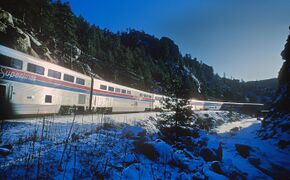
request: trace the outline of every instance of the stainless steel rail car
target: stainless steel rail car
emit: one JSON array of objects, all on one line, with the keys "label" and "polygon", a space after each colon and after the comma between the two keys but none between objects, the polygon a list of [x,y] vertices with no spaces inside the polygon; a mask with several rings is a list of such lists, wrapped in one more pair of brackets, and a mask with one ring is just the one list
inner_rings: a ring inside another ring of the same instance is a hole
[{"label": "stainless steel rail car", "polygon": [[73,107],[79,110],[90,110],[94,111],[101,110],[105,110],[115,112],[133,112],[149,110],[153,109],[154,98],[153,94],[124,86],[109,82],[97,79],[91,77],[57,65],[0,45],[0,103],[3,112],[7,114],[7,110],[16,115],[23,114],[45,114],[63,112],[67,112]]}]

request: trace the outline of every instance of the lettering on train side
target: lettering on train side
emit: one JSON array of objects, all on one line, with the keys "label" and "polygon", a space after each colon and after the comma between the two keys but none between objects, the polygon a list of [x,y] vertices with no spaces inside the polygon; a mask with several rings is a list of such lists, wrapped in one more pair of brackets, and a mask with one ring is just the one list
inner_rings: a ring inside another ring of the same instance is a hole
[{"label": "lettering on train side", "polygon": [[31,80],[35,80],[36,78],[37,77],[26,73],[21,72],[13,71],[7,68],[1,67],[0,70],[0,78],[2,79],[6,77],[11,78],[15,77],[16,78],[27,79]]}]

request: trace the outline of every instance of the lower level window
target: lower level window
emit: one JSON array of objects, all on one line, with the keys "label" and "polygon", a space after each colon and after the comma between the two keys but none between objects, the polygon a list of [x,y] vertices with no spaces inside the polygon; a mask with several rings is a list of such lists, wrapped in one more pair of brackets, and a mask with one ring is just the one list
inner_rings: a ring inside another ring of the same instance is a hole
[{"label": "lower level window", "polygon": [[50,95],[46,95],[45,98],[45,103],[52,103],[52,96]]}]

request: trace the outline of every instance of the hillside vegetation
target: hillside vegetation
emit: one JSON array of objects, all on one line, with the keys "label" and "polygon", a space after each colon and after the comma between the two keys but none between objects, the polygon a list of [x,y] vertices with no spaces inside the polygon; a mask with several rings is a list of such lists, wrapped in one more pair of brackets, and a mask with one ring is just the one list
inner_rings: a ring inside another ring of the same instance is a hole
[{"label": "hillside vegetation", "polygon": [[[1,10],[0,15],[0,36],[1,44],[61,65],[81,72],[87,74],[91,72],[106,80],[147,91],[158,93],[163,93],[164,89],[163,80],[177,68],[180,69],[178,76],[182,77],[187,86],[192,97],[201,99],[234,101],[245,102],[270,102],[276,88],[276,84],[266,85],[258,82],[246,83],[240,80],[221,77],[214,73],[214,68],[208,65],[188,54],[182,55],[178,46],[169,37],[164,37],[158,38],[141,31],[129,29],[125,32],[114,33],[106,29],[102,29],[97,26],[86,21],[83,17],[74,15],[70,7],[69,3],[62,3],[61,1],[39,0],[2,0],[0,3]],[[277,82],[276,78],[273,81]]]}]

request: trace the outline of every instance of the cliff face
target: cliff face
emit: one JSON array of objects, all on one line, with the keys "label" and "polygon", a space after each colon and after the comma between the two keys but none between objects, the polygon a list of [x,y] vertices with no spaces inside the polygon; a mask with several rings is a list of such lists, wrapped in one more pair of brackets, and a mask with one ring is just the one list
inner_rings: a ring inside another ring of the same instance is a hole
[{"label": "cliff face", "polygon": [[12,16],[9,12],[5,11],[0,8],[0,35],[1,45],[9,47],[31,55],[37,58],[40,58],[56,64],[63,64],[67,62],[72,61],[72,69],[77,66],[79,71],[86,74],[90,74],[91,72],[90,66],[78,60],[81,53],[81,50],[76,47],[71,47],[74,48],[74,53],[72,57],[67,58],[63,58],[60,60],[52,53],[43,42],[36,37],[38,36],[34,34],[33,29],[29,29],[29,26],[19,19]]},{"label": "cliff face", "polygon": [[281,113],[284,114],[290,113],[290,35],[289,35],[284,49],[281,53],[282,58],[285,60],[279,73],[279,79],[278,96],[275,103],[276,107],[276,111]]},{"label": "cliff face", "polygon": [[25,23],[18,19],[13,17],[11,14],[5,11],[0,9],[0,34],[1,44],[18,50],[36,57],[40,58],[45,59],[51,62],[57,63],[58,62],[51,57],[51,52],[39,41],[37,39],[33,34],[32,32],[25,28],[26,27]]},{"label": "cliff face", "polygon": [[267,139],[272,138],[276,140],[279,147],[284,148],[289,148],[290,142],[290,85],[290,35],[289,35],[284,49],[281,54],[282,58],[285,60],[280,70],[278,79],[279,81],[278,88],[273,106],[269,115],[263,122],[263,127],[259,133],[263,139]]}]

